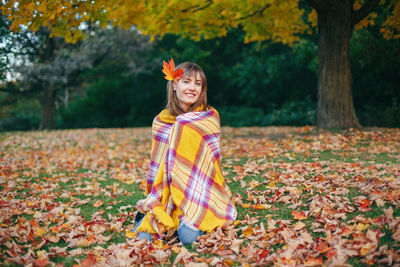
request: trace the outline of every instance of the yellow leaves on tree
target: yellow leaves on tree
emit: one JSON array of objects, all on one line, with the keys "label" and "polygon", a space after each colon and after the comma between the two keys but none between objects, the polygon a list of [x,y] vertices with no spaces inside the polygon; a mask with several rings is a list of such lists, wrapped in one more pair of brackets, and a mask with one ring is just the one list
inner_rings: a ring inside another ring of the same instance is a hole
[{"label": "yellow leaves on tree", "polygon": [[[356,25],[355,26],[356,29],[361,29],[366,27],[375,25],[375,20],[377,17],[378,16],[376,12],[373,12],[371,13],[363,19]],[[356,1],[354,4],[354,5],[353,9],[357,11],[358,10],[361,8],[363,3],[359,2],[361,1]]]},{"label": "yellow leaves on tree", "polygon": [[146,34],[150,34],[153,38],[157,36],[162,36],[167,33],[174,33],[197,39],[203,38],[207,39],[226,35],[229,28],[243,27],[246,33],[245,42],[269,40],[291,44],[299,38],[295,35],[305,32],[309,27],[302,19],[305,10],[299,8],[297,0],[274,1],[270,0],[258,1],[234,1],[222,0],[208,1],[198,0],[190,1],[172,0],[167,2],[163,1],[127,1],[115,0],[111,1],[101,0],[88,2],[62,1],[46,1],[11,0],[2,6],[2,13],[12,20],[12,29],[17,30],[23,25],[29,29],[35,31],[42,25],[50,28],[54,36],[64,36],[67,41],[75,41],[83,37],[80,29],[85,27],[86,21],[94,22],[104,27],[110,24],[124,28],[136,27]]},{"label": "yellow leaves on tree", "polygon": [[382,25],[381,29],[380,30],[383,35],[384,39],[396,39],[400,38],[400,2],[398,1],[394,3],[392,3],[393,8],[393,12],[392,13]]},{"label": "yellow leaves on tree", "polygon": [[[282,1],[264,0],[235,1],[227,0],[202,0],[184,1],[180,0],[162,1],[145,1],[99,0],[87,2],[83,1],[44,1],[10,0],[1,7],[2,14],[7,16],[12,22],[12,30],[18,30],[22,25],[35,32],[42,25],[50,28],[53,36],[63,36],[68,41],[74,42],[84,37],[81,31],[89,21],[104,27],[110,24],[126,29],[135,26],[145,34],[150,34],[153,39],[157,36],[161,37],[167,33],[180,34],[185,37],[190,37],[197,40],[225,36],[230,28],[242,27],[246,33],[245,42],[269,40],[290,45],[299,39],[298,34],[311,33],[310,29],[317,26],[317,15],[314,9],[310,12],[299,7],[299,0],[286,0]],[[383,24],[381,30],[385,38],[400,38],[400,2],[389,0],[388,9],[394,10]],[[372,13],[355,25],[357,29],[370,25],[374,25],[378,13]],[[354,10],[358,9],[364,4],[364,0],[354,2]],[[380,3],[385,5],[387,0]]]}]

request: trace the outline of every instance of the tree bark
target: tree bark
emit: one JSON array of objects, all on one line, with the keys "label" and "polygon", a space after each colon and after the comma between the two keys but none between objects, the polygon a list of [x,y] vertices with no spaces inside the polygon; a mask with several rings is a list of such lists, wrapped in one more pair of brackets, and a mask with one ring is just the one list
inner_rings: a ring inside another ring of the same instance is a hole
[{"label": "tree bark", "polygon": [[41,108],[41,119],[40,128],[41,130],[46,129],[55,129],[56,124],[55,121],[55,112],[56,108],[55,103],[55,92],[51,88],[47,88],[45,89],[44,89],[43,93],[40,98]]},{"label": "tree bark", "polygon": [[318,47],[318,57],[319,61],[318,74],[318,95],[317,128],[362,128],[356,116],[353,103],[352,92],[352,82],[349,52],[349,41],[353,30],[352,15],[353,9],[351,0],[335,0],[330,2],[328,9],[317,9],[318,17],[319,40]]}]

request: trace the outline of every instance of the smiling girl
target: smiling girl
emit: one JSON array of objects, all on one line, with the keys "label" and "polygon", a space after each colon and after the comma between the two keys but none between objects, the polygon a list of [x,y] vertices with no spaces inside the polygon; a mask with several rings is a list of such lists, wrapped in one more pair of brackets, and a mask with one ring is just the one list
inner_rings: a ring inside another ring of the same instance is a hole
[{"label": "smiling girl", "polygon": [[171,115],[177,116],[181,114],[195,110],[202,106],[201,110],[206,110],[210,107],[207,104],[207,84],[206,77],[203,71],[197,64],[189,62],[185,62],[176,67],[179,70],[183,70],[183,77],[176,81],[172,80],[167,83],[167,89],[168,99],[167,108]]},{"label": "smiling girl", "polygon": [[211,232],[217,227],[226,227],[235,221],[237,213],[236,209],[231,200],[231,193],[222,175],[220,153],[220,124],[218,112],[212,107],[207,104],[207,84],[204,72],[196,63],[185,62],[177,66],[176,70],[172,59],[168,64],[164,62],[164,72],[168,81],[167,86],[167,107],[154,118],[152,129],[152,145],[150,169],[147,179],[146,198],[138,202],[136,206],[142,215],[135,218],[136,226],[133,231],[139,239],[149,239],[170,236],[176,231],[181,242],[186,245],[196,241],[198,237],[206,232]]}]

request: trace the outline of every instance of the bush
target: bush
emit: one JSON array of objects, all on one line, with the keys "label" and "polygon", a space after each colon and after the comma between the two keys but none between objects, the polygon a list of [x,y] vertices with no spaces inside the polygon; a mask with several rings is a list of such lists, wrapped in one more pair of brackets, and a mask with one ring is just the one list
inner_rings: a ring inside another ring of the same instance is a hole
[{"label": "bush", "polygon": [[305,100],[285,102],[280,108],[273,110],[270,114],[265,114],[264,110],[260,108],[250,107],[223,107],[218,109],[221,117],[221,124],[236,127],[247,126],[286,125],[300,126],[305,125],[314,125],[316,120],[316,103],[312,102],[311,97],[306,97]]},{"label": "bush", "polygon": [[299,126],[308,125],[315,125],[316,121],[316,103],[311,101],[311,97],[306,97],[305,100],[301,100],[286,102],[278,109],[276,109],[265,117],[261,125],[278,125],[276,126],[285,125]]},{"label": "bush", "polygon": [[61,118],[60,123],[62,128],[77,128],[100,127],[127,127],[127,116],[129,115],[132,105],[132,99],[134,94],[134,90],[132,87],[132,80],[118,75],[102,79],[99,79],[93,84],[89,86],[86,92],[86,96],[82,98],[78,98],[74,100],[65,108],[60,109]]},{"label": "bush", "polygon": [[14,105],[7,106],[3,106],[0,115],[0,130],[4,131],[31,130],[38,129],[40,125],[41,109],[39,101],[36,99],[27,99],[21,98],[17,99]]},{"label": "bush", "polygon": [[227,125],[235,127],[247,126],[260,125],[264,117],[264,112],[261,108],[245,107],[223,107],[218,109],[221,119],[221,125]]},{"label": "bush", "polygon": [[400,127],[400,104],[395,97],[392,100],[392,105],[387,106],[381,105],[369,105],[371,104],[364,105],[357,110],[356,111],[358,117],[361,125],[366,126],[389,127]]}]

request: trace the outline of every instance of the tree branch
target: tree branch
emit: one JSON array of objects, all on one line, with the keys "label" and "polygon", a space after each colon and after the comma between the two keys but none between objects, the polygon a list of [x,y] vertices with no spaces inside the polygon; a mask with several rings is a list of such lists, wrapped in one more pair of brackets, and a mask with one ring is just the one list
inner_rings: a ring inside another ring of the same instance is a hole
[{"label": "tree branch", "polygon": [[189,7],[180,11],[183,13],[185,13],[191,11],[195,12],[200,11],[208,7],[213,4],[213,1],[211,0],[207,0],[207,4],[203,5],[205,6],[196,5]]},{"label": "tree branch", "polygon": [[380,0],[368,0],[359,10],[355,11],[353,11],[352,18],[352,24],[355,25],[359,22],[374,10],[377,5],[379,4]]},{"label": "tree branch", "polygon": [[266,9],[271,6],[270,4],[266,4],[266,5],[261,8],[261,9],[254,12],[246,16],[235,19],[236,20],[242,20],[255,16],[261,16]]}]

